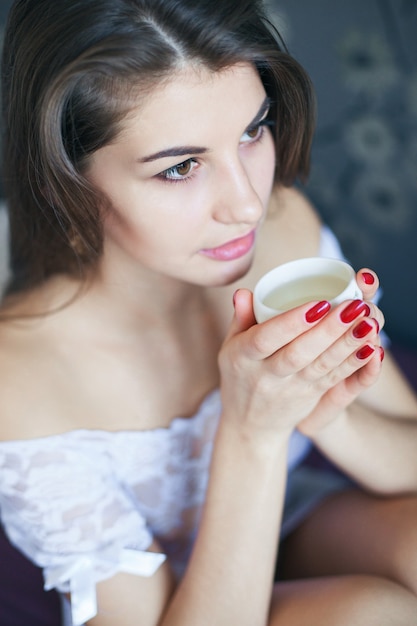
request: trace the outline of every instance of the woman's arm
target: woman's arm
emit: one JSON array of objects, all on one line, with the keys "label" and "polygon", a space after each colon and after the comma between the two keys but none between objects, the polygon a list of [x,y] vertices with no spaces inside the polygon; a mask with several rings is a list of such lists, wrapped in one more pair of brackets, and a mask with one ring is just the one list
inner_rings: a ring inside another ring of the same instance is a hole
[{"label": "woman's arm", "polygon": [[230,426],[225,418],[220,424],[214,453],[209,487],[198,538],[186,574],[160,626],[175,624],[181,625],[218,626],[236,624],[243,626],[266,626],[269,609],[286,480],[287,437],[277,437],[277,442],[255,441]]},{"label": "woman's arm", "polygon": [[89,626],[226,626],[234,624],[241,626],[266,626],[269,609],[286,474],[286,437],[278,438],[278,442],[252,441],[232,427],[223,419],[217,434],[207,498],[195,547],[184,577],[175,590],[169,564],[163,564],[151,578],[120,574],[97,585],[98,615],[89,622]]},{"label": "woman's arm", "polygon": [[[370,361],[353,376],[343,381],[326,395],[312,414],[299,425],[299,429],[311,438],[321,451],[345,472],[366,488],[385,494],[417,491],[417,396],[387,351],[381,365],[378,337],[374,331],[365,337],[376,350]],[[357,274],[357,281],[371,308],[371,316],[377,318],[380,329],[384,323],[383,315],[371,302],[379,286],[378,276],[366,267]],[[339,412],[342,405],[347,407],[345,411]]]},{"label": "woman's arm", "polygon": [[323,453],[355,480],[366,488],[382,494],[390,494],[417,491],[417,398],[390,355],[386,353],[380,376],[377,382],[336,419],[317,429],[313,425],[313,419],[309,418],[300,426],[300,430],[309,436]]}]

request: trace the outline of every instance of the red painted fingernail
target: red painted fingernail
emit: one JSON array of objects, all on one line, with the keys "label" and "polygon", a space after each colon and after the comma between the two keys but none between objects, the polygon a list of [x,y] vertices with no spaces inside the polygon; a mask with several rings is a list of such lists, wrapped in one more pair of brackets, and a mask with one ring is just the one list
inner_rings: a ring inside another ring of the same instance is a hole
[{"label": "red painted fingernail", "polygon": [[379,347],[380,353],[380,358],[381,362],[383,361],[385,354],[384,348],[381,346]]},{"label": "red painted fingernail", "polygon": [[372,324],[365,320],[363,320],[353,329],[352,333],[355,338],[362,338],[369,334],[373,328]]},{"label": "red painted fingernail", "polygon": [[331,307],[330,303],[327,301],[320,301],[305,313],[305,318],[308,323],[312,323],[324,317]]},{"label": "red painted fingernail", "polygon": [[380,331],[380,326],[378,320],[374,318],[372,318],[375,323],[376,327],[376,331],[378,335]]},{"label": "red painted fingernail", "polygon": [[361,348],[357,351],[356,356],[358,359],[362,360],[366,359],[374,353],[375,349],[371,346],[367,344]]},{"label": "red painted fingernail", "polygon": [[375,280],[375,279],[374,275],[368,272],[363,272],[362,275],[363,281],[364,279],[365,284],[370,285],[374,284]]},{"label": "red painted fingernail", "polygon": [[341,321],[345,323],[349,323],[356,319],[360,314],[364,312],[366,317],[370,315],[370,307],[366,303],[361,300],[354,300],[341,312],[340,317]]}]

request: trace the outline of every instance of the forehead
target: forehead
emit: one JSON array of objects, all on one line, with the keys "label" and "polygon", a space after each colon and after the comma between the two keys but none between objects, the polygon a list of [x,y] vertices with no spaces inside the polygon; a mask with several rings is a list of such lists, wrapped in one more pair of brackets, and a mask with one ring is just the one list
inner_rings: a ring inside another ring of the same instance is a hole
[{"label": "forehead", "polygon": [[124,120],[122,135],[128,136],[137,129],[146,134],[156,132],[160,135],[166,134],[168,141],[171,135],[180,135],[182,130],[194,125],[208,125],[220,118],[235,121],[236,125],[249,123],[257,112],[265,97],[265,90],[256,68],[249,64],[240,64],[215,72],[203,67],[189,66],[176,71],[172,76],[156,85],[145,97],[141,98],[138,106],[133,108]]}]

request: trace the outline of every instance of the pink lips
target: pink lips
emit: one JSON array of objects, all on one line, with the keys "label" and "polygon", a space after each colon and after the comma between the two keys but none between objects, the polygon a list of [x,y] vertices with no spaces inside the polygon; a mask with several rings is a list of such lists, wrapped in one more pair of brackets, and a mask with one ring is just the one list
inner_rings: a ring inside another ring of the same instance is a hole
[{"label": "pink lips", "polygon": [[255,239],[255,229],[243,237],[235,239],[221,246],[214,248],[209,248],[200,250],[200,253],[215,260],[225,261],[229,261],[237,259],[243,256],[249,252],[253,246]]}]

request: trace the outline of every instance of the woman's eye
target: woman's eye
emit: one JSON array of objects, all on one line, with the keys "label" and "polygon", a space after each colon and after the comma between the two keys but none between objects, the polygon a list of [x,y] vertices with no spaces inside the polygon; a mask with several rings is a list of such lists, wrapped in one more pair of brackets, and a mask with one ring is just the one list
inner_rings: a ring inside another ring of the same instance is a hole
[{"label": "woman's eye", "polygon": [[183,162],[165,170],[159,175],[166,180],[179,181],[188,179],[190,175],[194,169],[197,165],[196,161],[191,158]]},{"label": "woman's eye", "polygon": [[242,139],[242,143],[249,143],[254,142],[261,138],[263,134],[264,130],[264,126],[263,124],[259,124],[259,125],[249,129],[243,134]]}]

